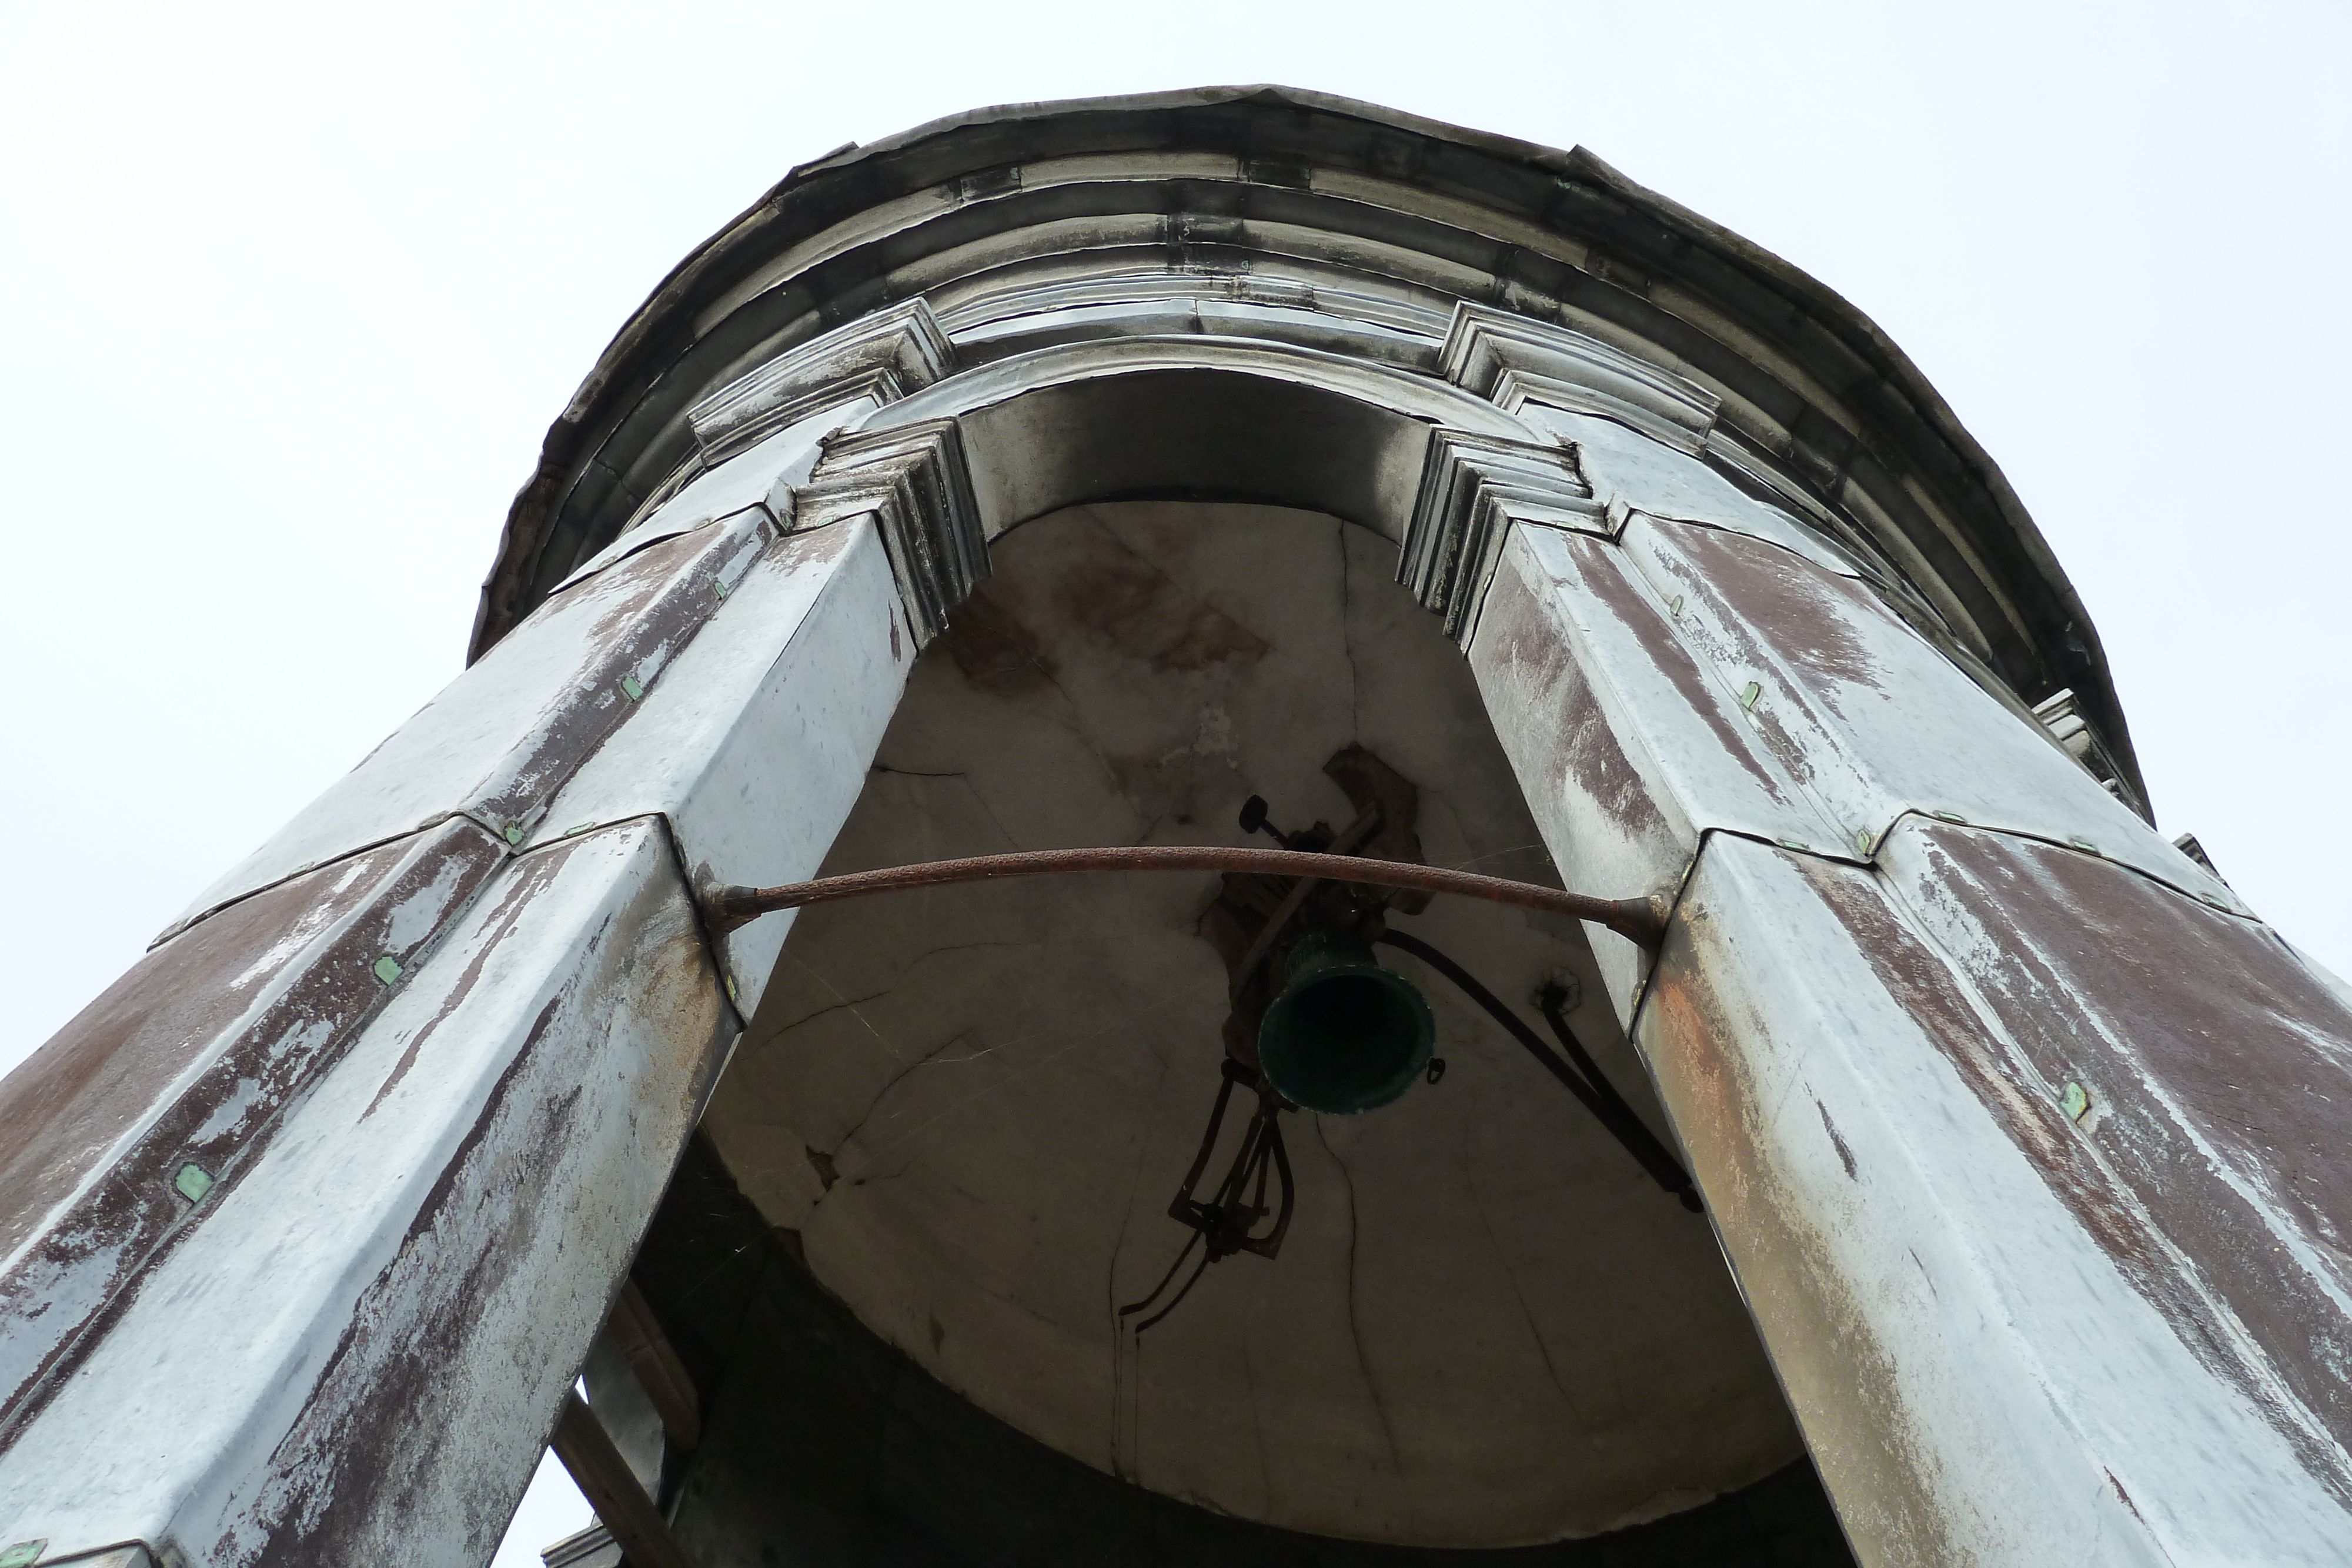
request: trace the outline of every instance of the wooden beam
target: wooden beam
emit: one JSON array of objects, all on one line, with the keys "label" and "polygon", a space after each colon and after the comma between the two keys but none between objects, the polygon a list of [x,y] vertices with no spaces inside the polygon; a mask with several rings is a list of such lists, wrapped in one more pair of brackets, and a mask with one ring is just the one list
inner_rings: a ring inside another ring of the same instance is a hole
[{"label": "wooden beam", "polygon": [[698,1446],[699,1436],[699,1402],[698,1389],[665,1334],[655,1313],[633,1281],[625,1281],[608,1322],[608,1332],[659,1416],[667,1437],[679,1448],[690,1451]]},{"label": "wooden beam", "polygon": [[627,1568],[690,1568],[665,1521],[596,1416],[575,1390],[568,1390],[550,1444],[600,1520],[621,1547]]}]

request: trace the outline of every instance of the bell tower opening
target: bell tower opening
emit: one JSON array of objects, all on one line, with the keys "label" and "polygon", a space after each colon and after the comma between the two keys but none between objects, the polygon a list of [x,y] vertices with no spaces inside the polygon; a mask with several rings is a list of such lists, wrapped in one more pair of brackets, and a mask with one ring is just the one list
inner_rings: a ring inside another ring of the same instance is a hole
[{"label": "bell tower opening", "polygon": [[[1324,928],[1249,952],[1295,883],[1208,873],[1064,877],[931,888],[803,910],[704,1121],[708,1155],[773,1235],[800,1299],[745,1322],[729,1357],[748,1366],[817,1356],[802,1317],[822,1298],[838,1333],[873,1339],[970,1431],[1001,1423],[1062,1463],[1060,1486],[1100,1490],[1106,1520],[1139,1507],[1251,1539],[1262,1553],[1298,1538],[1453,1553],[1610,1539],[1730,1498],[1809,1520],[1828,1563],[1843,1551],[1757,1337],[1706,1227],[1468,995],[1414,952]],[[1239,843],[1246,809],[1286,841],[1561,885],[1459,650],[1397,577],[1395,544],[1329,515],[1259,505],[1149,500],[1070,507],[993,539],[992,570],[920,658],[824,873],[1079,843]],[[925,1501],[894,1490],[894,1446],[946,1441],[888,1404],[825,1413],[770,1404],[767,1378],[724,1377],[697,1454],[675,1477],[680,1539],[793,1539],[793,1458],[834,1416],[877,1430],[866,1471],[836,1454],[824,1490],[920,1530]],[[1672,1137],[1574,920],[1472,900],[1372,893],[1380,925],[1451,959],[1528,1021],[1553,1008],[1661,1145]],[[1331,1062],[1268,1094],[1283,1162],[1233,1195],[1265,1248],[1217,1244],[1171,1211],[1248,1160],[1255,1043],[1311,1009],[1294,1055],[1349,1021],[1402,1030],[1390,1061]],[[1007,1459],[993,1512],[1050,1535],[1064,1517]],[[1273,946],[1307,979],[1266,972]],[[1339,1102],[1316,1112],[1310,1081]]]}]

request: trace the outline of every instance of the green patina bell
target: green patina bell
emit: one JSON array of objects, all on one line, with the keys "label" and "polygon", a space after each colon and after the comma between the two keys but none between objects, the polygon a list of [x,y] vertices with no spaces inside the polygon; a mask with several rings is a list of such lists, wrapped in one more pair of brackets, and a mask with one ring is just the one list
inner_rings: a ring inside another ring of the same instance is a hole
[{"label": "green patina bell", "polygon": [[1349,934],[1326,930],[1303,936],[1287,955],[1281,991],[1265,1009],[1258,1034],[1259,1064],[1278,1093],[1303,1108],[1325,1113],[1354,1114],[1395,1102],[1428,1067],[1434,1047],[1434,1022],[1427,1002],[1409,981],[1377,962],[1368,943]]}]

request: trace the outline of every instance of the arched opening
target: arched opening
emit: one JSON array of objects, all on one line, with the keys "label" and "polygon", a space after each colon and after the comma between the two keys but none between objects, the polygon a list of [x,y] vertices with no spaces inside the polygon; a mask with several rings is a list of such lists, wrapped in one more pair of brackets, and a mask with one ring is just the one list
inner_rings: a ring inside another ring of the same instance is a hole
[{"label": "arched opening", "polygon": [[[953,1465],[1032,1534],[1068,1527],[1072,1549],[1104,1540],[1067,1494],[1099,1495],[1116,1541],[1121,1498],[1242,1537],[1264,1562],[1304,1561],[1302,1537],[1455,1552],[1614,1537],[1629,1552],[1680,1541],[1730,1563],[1806,1542],[1833,1563],[1843,1549],[1760,1347],[1709,1234],[1486,1017],[1425,965],[1389,955],[1434,1009],[1445,1075],[1364,1116],[1286,1115],[1298,1214],[1277,1258],[1229,1257],[1145,1333],[1119,1308],[1148,1299],[1191,1235],[1168,1214],[1217,1094],[1231,975],[1213,932],[1217,876],[1091,877],[941,889],[802,912],[705,1121],[707,1147],[784,1255],[742,1321],[769,1323],[734,1343],[678,1518],[685,1538],[803,1531],[833,1497],[919,1531],[939,1494],[891,1479]],[[1033,390],[963,416],[993,568],[919,661],[826,871],[1077,843],[1238,842],[1237,810],[1255,794],[1285,829],[1346,825],[1357,806],[1328,765],[1360,747],[1406,782],[1427,862],[1560,884],[1459,649],[1395,577],[1424,424],[1345,394],[1214,371],[1158,371]],[[1653,1128],[1670,1138],[1575,922],[1443,898],[1394,924],[1456,957],[1531,1021],[1545,986],[1566,991],[1571,1025]],[[832,1375],[843,1336],[909,1364],[888,1392]]]}]

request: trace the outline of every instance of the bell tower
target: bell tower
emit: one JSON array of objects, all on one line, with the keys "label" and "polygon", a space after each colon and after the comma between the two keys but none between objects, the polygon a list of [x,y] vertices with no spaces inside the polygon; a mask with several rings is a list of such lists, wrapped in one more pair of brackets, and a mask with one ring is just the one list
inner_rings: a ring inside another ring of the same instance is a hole
[{"label": "bell tower", "polygon": [[2352,1104],[2352,996],[2295,955],[2201,860],[2158,836],[2095,631],[2001,473],[1897,348],[1830,289],[1601,162],[1290,89],[1237,88],[977,111],[797,168],[663,282],[557,420],[499,543],[465,674],[163,932],[146,957],[0,1087],[0,1568],[483,1562],[551,1443],[603,1521],[551,1558],[581,1568],[1246,1563],[1254,1566],[2337,1563],[2352,1531],[2344,1105]]}]

